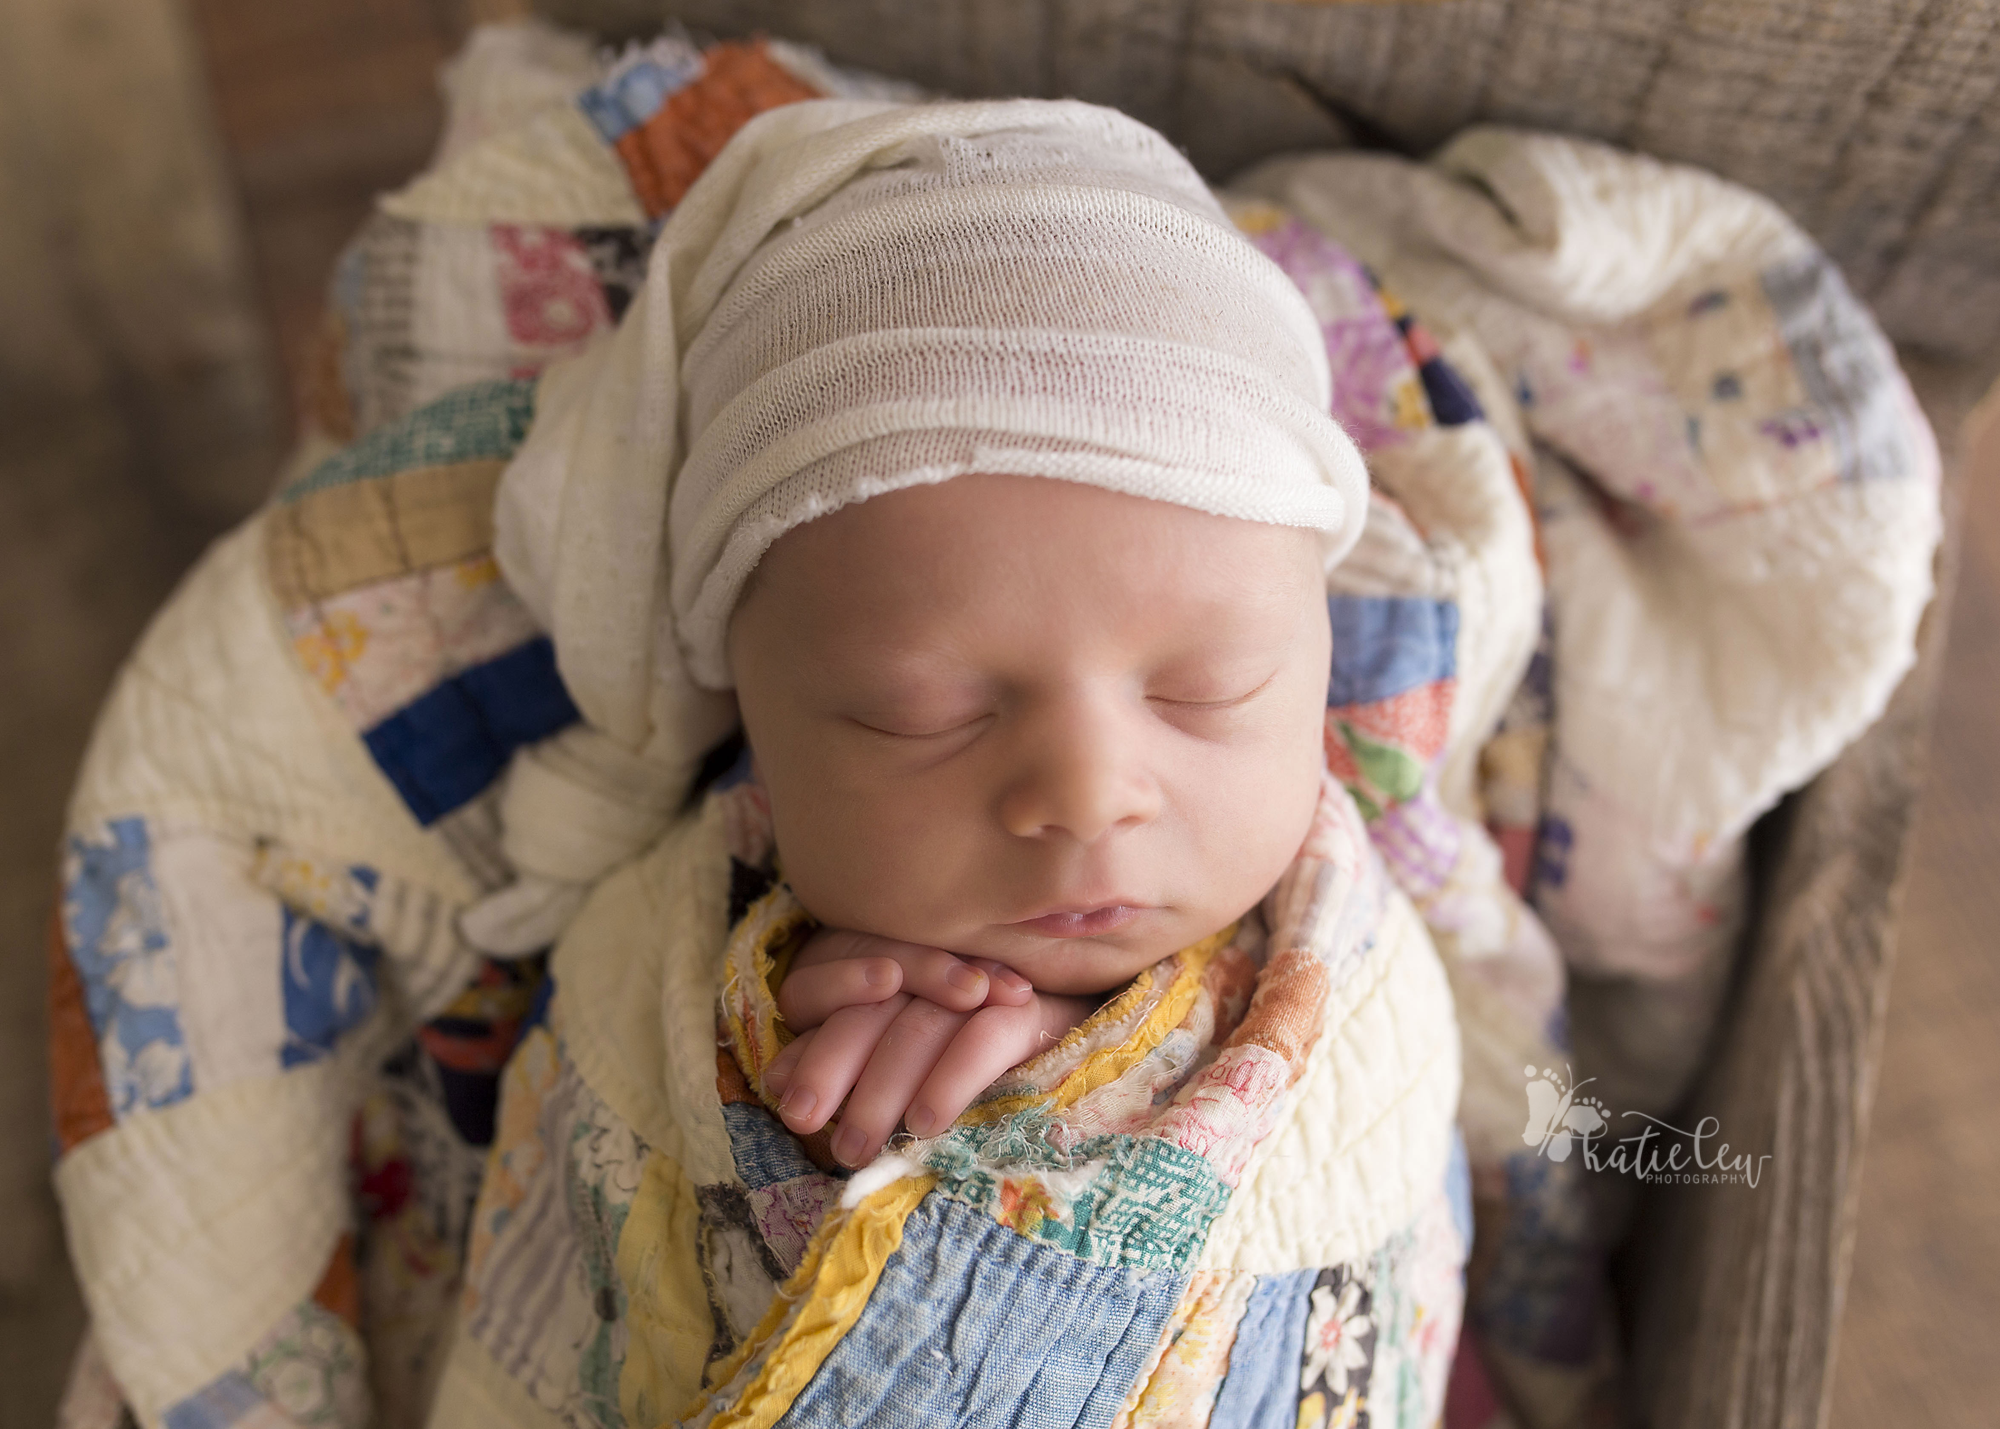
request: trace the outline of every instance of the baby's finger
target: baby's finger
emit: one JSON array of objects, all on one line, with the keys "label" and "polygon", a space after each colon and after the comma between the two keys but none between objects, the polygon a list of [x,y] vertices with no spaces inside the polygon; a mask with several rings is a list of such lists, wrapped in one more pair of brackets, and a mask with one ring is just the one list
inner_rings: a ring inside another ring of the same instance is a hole
[{"label": "baby's finger", "polygon": [[903,968],[893,957],[879,956],[850,958],[798,968],[783,980],[776,1001],[779,1014],[794,1032],[817,1027],[841,1008],[880,1002],[896,995],[903,982]]},{"label": "baby's finger", "polygon": [[1027,978],[1003,964],[991,959],[981,958],[965,959],[986,973],[989,980],[989,988],[985,1006],[1025,1006],[1035,997],[1034,988]]},{"label": "baby's finger", "polygon": [[876,1047],[850,1093],[831,1147],[836,1157],[846,1165],[858,1167],[870,1161],[890,1136],[933,1067],[967,1019],[967,1014],[949,1012],[923,999],[914,999],[903,1009]]},{"label": "baby's finger", "polygon": [[793,962],[787,985],[807,970],[840,962],[885,958],[897,963],[902,973],[900,989],[955,1011],[968,1011],[981,1005],[988,997],[989,981],[985,971],[942,949],[844,929],[822,929],[815,933]]},{"label": "baby's finger", "polygon": [[1041,1019],[1033,1008],[990,1006],[974,1013],[939,1057],[909,1101],[903,1120],[913,1136],[935,1136],[947,1129],[982,1092],[1012,1068],[1042,1050]]},{"label": "baby's finger", "polygon": [[901,990],[953,1012],[968,1012],[982,1005],[988,998],[991,985],[986,969],[941,949],[908,943],[878,940],[877,946],[902,969]]},{"label": "baby's finger", "polygon": [[799,1034],[776,1055],[765,1071],[764,1081],[767,1088],[782,1096],[799,1060],[817,1033],[816,1029]]},{"label": "baby's finger", "polygon": [[868,1064],[869,1056],[890,1025],[911,1000],[900,993],[887,1001],[842,1009],[831,1016],[816,1032],[792,1069],[779,1109],[781,1118],[793,1132],[810,1135],[830,1119]]}]

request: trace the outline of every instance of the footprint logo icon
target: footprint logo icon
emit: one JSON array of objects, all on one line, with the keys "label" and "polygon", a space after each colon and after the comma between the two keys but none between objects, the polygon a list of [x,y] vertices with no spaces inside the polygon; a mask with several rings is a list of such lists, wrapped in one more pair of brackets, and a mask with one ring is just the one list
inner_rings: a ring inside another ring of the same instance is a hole
[{"label": "footprint logo icon", "polygon": [[[1608,1122],[1603,1105],[1590,1097],[1579,1098],[1576,1094],[1594,1078],[1570,1086],[1562,1073],[1543,1068],[1538,1076],[1535,1066],[1524,1067],[1529,1114],[1522,1141],[1555,1162],[1567,1161],[1573,1146],[1606,1129]],[[1567,1067],[1563,1070],[1573,1079],[1573,1074]]]}]

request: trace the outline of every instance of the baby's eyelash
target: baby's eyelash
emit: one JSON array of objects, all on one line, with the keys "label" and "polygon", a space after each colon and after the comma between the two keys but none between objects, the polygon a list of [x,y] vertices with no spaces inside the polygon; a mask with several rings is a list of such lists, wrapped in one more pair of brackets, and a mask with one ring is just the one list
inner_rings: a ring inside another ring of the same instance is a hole
[{"label": "baby's eyelash", "polygon": [[1193,709],[1225,709],[1245,703],[1271,686],[1278,677],[1278,672],[1274,672],[1252,689],[1241,694],[1214,700],[1185,700],[1162,696],[1149,696],[1148,698],[1164,704]]},{"label": "baby's eyelash", "polygon": [[934,739],[953,734],[961,733],[989,719],[990,715],[982,713],[953,725],[939,729],[922,731],[893,730],[869,723],[859,718],[851,718],[851,722],[862,729],[888,738],[910,740]]}]

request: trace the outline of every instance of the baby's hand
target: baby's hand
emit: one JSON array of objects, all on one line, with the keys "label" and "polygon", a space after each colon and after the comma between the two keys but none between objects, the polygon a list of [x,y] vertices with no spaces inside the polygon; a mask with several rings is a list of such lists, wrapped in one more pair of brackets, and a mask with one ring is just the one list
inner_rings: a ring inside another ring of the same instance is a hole
[{"label": "baby's hand", "polygon": [[821,930],[797,955],[777,995],[778,1011],[797,1036],[770,1064],[765,1082],[782,1096],[780,1117],[797,1134],[816,1132],[847,1101],[831,1149],[843,1164],[860,1167],[873,1158],[901,1122],[916,1136],[933,1136],[951,1125],[970,1102],[1009,1069],[1055,1043],[1094,1010],[1088,1000],[1037,993],[1020,974],[988,960],[962,959],[940,950],[842,930]]}]

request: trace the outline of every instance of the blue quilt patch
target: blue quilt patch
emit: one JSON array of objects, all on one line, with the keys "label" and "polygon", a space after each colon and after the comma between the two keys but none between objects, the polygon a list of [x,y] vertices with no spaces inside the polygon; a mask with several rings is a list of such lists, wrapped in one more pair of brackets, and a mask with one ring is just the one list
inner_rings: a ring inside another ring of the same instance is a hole
[{"label": "blue quilt patch", "polygon": [[1238,1326],[1227,1371],[1209,1422],[1230,1429],[1296,1429],[1300,1394],[1300,1369],[1311,1294],[1320,1272],[1313,1268],[1260,1277]]},{"label": "blue quilt patch", "polygon": [[173,946],[151,866],[151,842],[145,820],[133,816],[107,822],[103,841],[70,837],[64,879],[64,930],[67,949],[81,981],[114,1116],[122,1118],[132,1111],[167,1106],[193,1094],[191,1064],[180,1021],[178,975]]},{"label": "blue quilt patch", "polygon": [[1327,702],[1333,708],[1377,702],[1433,682],[1454,677],[1459,614],[1455,603],[1416,597],[1370,597],[1335,595],[1328,598],[1333,650]]},{"label": "blue quilt patch", "polygon": [[1444,359],[1435,357],[1419,364],[1418,373],[1434,416],[1440,426],[1449,427],[1485,419],[1483,410],[1468,383]]},{"label": "blue quilt patch", "polygon": [[421,824],[429,825],[478,796],[501,774],[515,749],[551,735],[580,717],[559,675],[551,640],[539,637],[511,651],[454,675],[376,725],[363,736],[369,752]]},{"label": "blue quilt patch", "polygon": [[[932,1194],[905,1221],[902,1245],[890,1259],[862,1314],[779,1422],[780,1429],[807,1429],[836,1424],[868,1424],[883,1429],[929,1429],[942,1424],[964,1429],[1098,1429],[1111,1423],[1154,1348],[1188,1281],[1185,1274],[1098,1266],[1025,1238],[958,1202]],[[1295,1383],[1299,1350],[1296,1338],[1289,1349]]]},{"label": "blue quilt patch", "polygon": [[747,1103],[730,1103],[723,1106],[723,1116],[730,1139],[736,1170],[749,1190],[758,1190],[800,1177],[819,1174],[817,1167],[804,1155],[796,1138],[763,1107]]},{"label": "blue quilt patch", "polygon": [[380,951],[370,946],[349,941],[320,923],[298,916],[288,908],[284,910],[282,985],[286,1038],[280,1052],[280,1063],[289,1069],[330,1055],[339,1036],[363,1022],[377,1004],[376,972]]},{"label": "blue quilt patch", "polygon": [[243,1374],[231,1370],[187,1398],[168,1408],[163,1418],[165,1429],[228,1429],[255,1416],[260,1418],[272,1412],[273,1406]]},{"label": "blue quilt patch", "polygon": [[617,68],[611,76],[579,95],[577,102],[604,141],[611,145],[654,115],[669,97],[700,76],[704,66],[700,54],[688,47],[684,52],[657,44],[642,57]]}]

